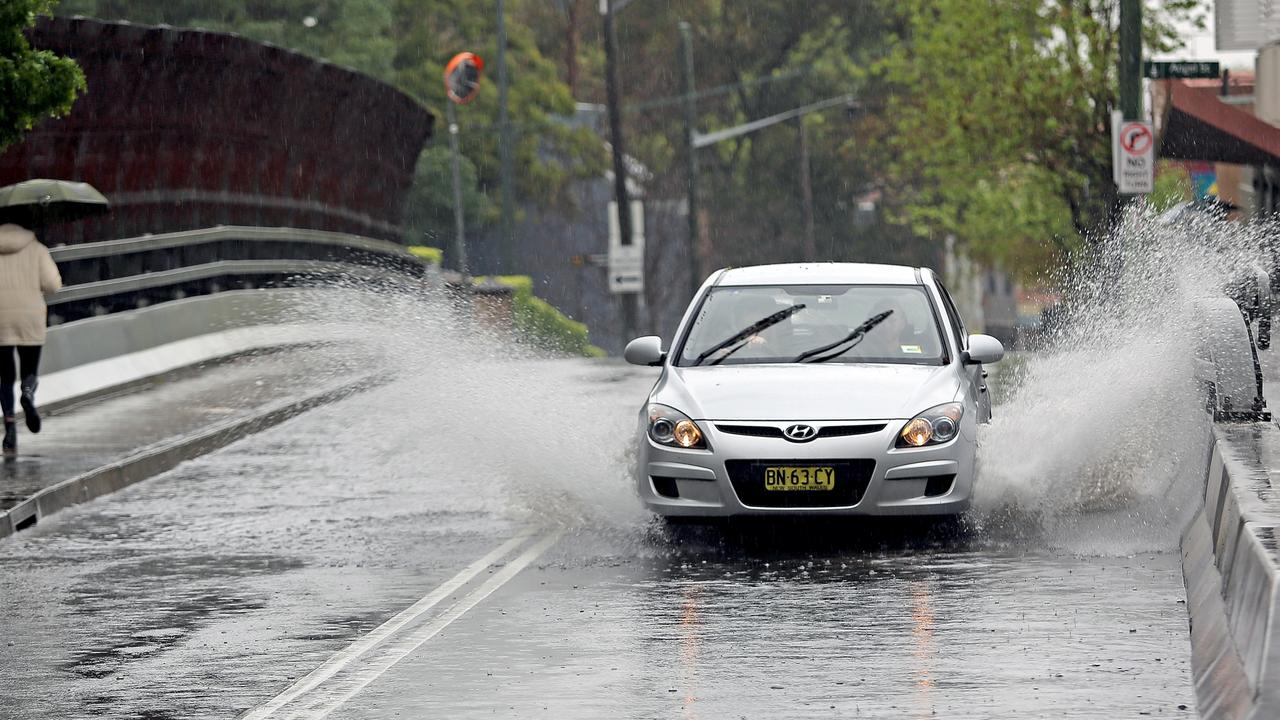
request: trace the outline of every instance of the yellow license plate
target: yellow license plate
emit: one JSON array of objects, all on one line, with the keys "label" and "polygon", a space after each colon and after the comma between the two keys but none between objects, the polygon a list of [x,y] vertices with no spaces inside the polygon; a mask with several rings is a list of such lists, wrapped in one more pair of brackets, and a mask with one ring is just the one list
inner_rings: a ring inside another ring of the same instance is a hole
[{"label": "yellow license plate", "polygon": [[835,468],[828,466],[777,466],[765,468],[765,490],[772,491],[829,491],[834,489],[835,481]]}]

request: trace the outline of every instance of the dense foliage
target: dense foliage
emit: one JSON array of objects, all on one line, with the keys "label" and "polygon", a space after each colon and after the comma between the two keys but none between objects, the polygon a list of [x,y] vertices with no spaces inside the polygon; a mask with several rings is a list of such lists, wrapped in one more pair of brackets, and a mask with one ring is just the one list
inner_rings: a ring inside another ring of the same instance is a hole
[{"label": "dense foliage", "polygon": [[[891,3],[903,26],[901,41],[876,65],[886,104],[875,135],[881,140],[885,184],[898,190],[892,196],[898,216],[921,232],[952,234],[975,256],[1026,269],[1044,267],[1085,246],[1113,220],[1117,199],[1112,179],[1109,117],[1118,104],[1119,17],[1117,1],[1054,0],[1036,3],[977,0],[901,0]],[[1175,0],[1146,8],[1144,44],[1148,53],[1171,49],[1176,40],[1174,23],[1196,23],[1196,0]]]},{"label": "dense foliage", "polygon": [[547,352],[592,357],[602,357],[606,353],[589,342],[587,326],[567,317],[553,306],[535,295],[533,291],[533,281],[529,276],[515,275],[476,279],[481,284],[492,282],[512,288],[512,311],[515,328],[521,339],[539,349]]},{"label": "dense foliage", "polygon": [[13,143],[38,120],[51,115],[59,115],[69,111],[76,97],[85,87],[84,76],[74,61],[47,51],[33,50],[23,33],[24,29],[32,26],[38,14],[48,13],[55,0],[4,0],[0,5],[0,150]]}]

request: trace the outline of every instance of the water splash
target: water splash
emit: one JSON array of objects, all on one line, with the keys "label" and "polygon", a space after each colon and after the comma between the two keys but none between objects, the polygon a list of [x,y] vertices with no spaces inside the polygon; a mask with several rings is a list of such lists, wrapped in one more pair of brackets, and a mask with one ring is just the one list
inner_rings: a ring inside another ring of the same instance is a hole
[{"label": "water splash", "polygon": [[[1207,453],[1208,419],[1203,410],[1203,390],[1192,377],[1193,350],[1199,337],[1195,299],[1220,295],[1228,281],[1259,261],[1270,227],[1236,225],[1193,214],[1172,224],[1135,209],[1099,247],[1099,271],[1054,278],[1071,301],[1042,348],[996,379],[1015,388],[981,436],[980,477],[972,519],[978,542],[1026,544],[1082,554],[1119,555],[1176,548],[1179,534],[1195,508]],[[363,285],[321,292],[298,307],[299,321],[328,323],[334,338],[360,347],[370,370],[394,378],[378,414],[362,432],[392,433],[402,438],[386,468],[413,483],[424,474],[490,478],[481,507],[570,528],[610,529],[612,536],[641,539],[653,524],[634,496],[630,479],[637,406],[653,380],[653,372],[616,363],[548,359],[472,306],[444,291],[408,283],[374,290]],[[627,387],[618,393],[601,389],[617,382]]]},{"label": "water splash", "polygon": [[[392,380],[380,394],[384,405],[360,432],[392,433],[401,437],[395,458],[387,458],[385,471],[403,473],[406,482],[423,482],[426,475],[458,478],[487,500],[481,509],[517,516],[519,520],[578,529],[586,527],[637,528],[649,520],[634,496],[629,471],[637,410],[654,377],[652,373],[615,362],[552,358],[504,326],[482,302],[469,303],[447,291],[407,281],[395,286],[328,288],[309,297],[296,310],[298,322],[327,324],[336,343],[327,353],[354,346],[378,359],[366,369]],[[616,383],[628,386],[627,392],[600,392]]]},{"label": "water splash", "polygon": [[1031,536],[1058,549],[1088,554],[1120,554],[1176,548],[1180,533],[1196,509],[1207,457],[1209,420],[1204,410],[1204,390],[1193,378],[1194,349],[1200,335],[1196,299],[1223,295],[1223,287],[1261,266],[1270,227],[1230,223],[1203,215],[1185,215],[1173,223],[1138,208],[1127,213],[1116,232],[1100,243],[1098,270],[1060,279],[1070,303],[1060,323],[1050,331],[1042,352],[1030,353],[1023,364],[1000,381],[1015,386],[1009,401],[997,408],[994,420],[981,436],[980,477],[973,518],[993,539],[1023,541]]}]

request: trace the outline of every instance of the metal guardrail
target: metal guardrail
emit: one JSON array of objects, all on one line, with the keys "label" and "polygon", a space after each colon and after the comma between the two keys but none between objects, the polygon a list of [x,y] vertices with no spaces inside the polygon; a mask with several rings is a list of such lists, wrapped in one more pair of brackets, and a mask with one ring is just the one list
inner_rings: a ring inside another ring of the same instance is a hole
[{"label": "metal guardrail", "polygon": [[402,246],[392,242],[349,234],[307,229],[234,226],[219,226],[210,228],[56,247],[49,250],[55,262],[63,262],[198,245],[226,241],[273,242],[295,242],[342,247],[402,258],[415,257]]},{"label": "metal guardrail", "polygon": [[346,263],[315,261],[269,260],[232,260],[195,265],[174,270],[154,272],[110,280],[75,285],[64,288],[47,299],[47,304],[51,306],[77,301],[106,297],[123,293],[170,286],[193,281],[229,276],[276,275],[312,276],[325,274],[367,280],[383,279],[388,271]]},{"label": "metal guardrail", "polygon": [[47,300],[51,307],[50,322],[54,324],[234,289],[276,287],[310,284],[319,276],[370,282],[386,281],[401,275],[421,275],[428,265],[397,243],[347,233],[283,227],[218,226],[210,228],[55,247],[49,250],[64,276],[65,287]]}]

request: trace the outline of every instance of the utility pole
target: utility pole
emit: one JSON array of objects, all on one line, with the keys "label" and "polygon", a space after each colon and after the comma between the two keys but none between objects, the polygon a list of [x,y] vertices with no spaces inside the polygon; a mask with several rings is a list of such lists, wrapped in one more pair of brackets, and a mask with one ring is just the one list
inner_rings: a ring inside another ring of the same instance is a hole
[{"label": "utility pole", "polygon": [[802,196],[803,222],[804,232],[802,248],[802,260],[809,262],[817,260],[814,212],[811,176],[809,142],[804,116],[797,118],[799,139],[800,161],[800,185]]},{"label": "utility pole", "polygon": [[704,265],[700,256],[700,244],[697,147],[695,143],[697,118],[692,42],[692,25],[682,20],[678,25],[681,36],[681,56],[684,99],[685,146],[687,185],[687,209],[691,290],[691,299],[696,294],[709,271]]},{"label": "utility pole", "polygon": [[[632,228],[630,206],[626,184],[627,179],[620,99],[617,75],[618,53],[615,26],[615,0],[603,0],[601,7],[603,17],[606,67],[606,95],[612,152],[616,206],[622,246],[632,245]],[[635,336],[638,319],[638,293],[625,293],[620,295],[622,306],[622,333],[625,341]]]},{"label": "utility pole", "polygon": [[1141,102],[1142,36],[1142,0],[1120,0],[1120,18],[1119,101],[1124,120],[1138,121],[1143,120]]},{"label": "utility pole", "polygon": [[501,207],[501,266],[506,273],[516,272],[515,257],[512,144],[508,102],[508,88],[509,82],[506,61],[506,49],[507,41],[505,23],[505,0],[497,0],[497,53],[499,96],[499,132]]}]

